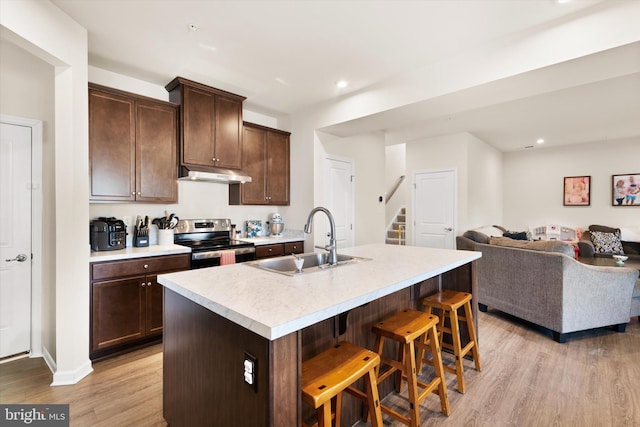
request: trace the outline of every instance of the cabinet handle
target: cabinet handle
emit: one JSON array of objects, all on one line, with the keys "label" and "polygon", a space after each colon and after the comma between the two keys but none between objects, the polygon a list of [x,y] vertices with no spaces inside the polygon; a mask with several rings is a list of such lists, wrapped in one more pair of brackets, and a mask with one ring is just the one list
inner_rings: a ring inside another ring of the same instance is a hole
[{"label": "cabinet handle", "polygon": [[148,267],[147,263],[146,265],[145,263],[144,268],[147,269]]},{"label": "cabinet handle", "polygon": [[269,248],[268,251],[271,252],[272,252],[272,248]]},{"label": "cabinet handle", "polygon": [[145,287],[146,285],[143,281],[141,284],[142,287]]},{"label": "cabinet handle", "polygon": [[137,195],[141,195],[141,192],[137,192]]},{"label": "cabinet handle", "polygon": [[152,282],[148,282],[147,285],[149,287],[153,286],[152,285]]},{"label": "cabinet handle", "polygon": [[135,192],[132,192],[131,195],[135,195]]}]

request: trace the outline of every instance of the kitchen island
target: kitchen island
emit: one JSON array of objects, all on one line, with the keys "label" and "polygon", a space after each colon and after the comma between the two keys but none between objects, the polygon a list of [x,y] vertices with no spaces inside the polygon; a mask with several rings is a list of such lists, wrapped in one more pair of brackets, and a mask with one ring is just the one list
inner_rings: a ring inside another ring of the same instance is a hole
[{"label": "kitchen island", "polygon": [[[170,426],[230,425],[237,426],[297,426],[309,411],[301,403],[299,387],[301,362],[343,339],[372,349],[373,339],[370,329],[372,324],[397,311],[406,308],[420,308],[420,299],[441,289],[456,289],[474,293],[476,284],[475,262],[482,254],[475,252],[374,244],[340,250],[340,253],[364,258],[368,260],[292,277],[265,271],[245,263],[162,275],[157,279],[165,288],[164,311],[164,354],[163,371],[164,417]],[[347,426],[358,418],[360,402],[347,402],[343,417]],[[245,360],[254,361],[253,385],[245,382]],[[389,391],[381,389],[382,396]]]}]

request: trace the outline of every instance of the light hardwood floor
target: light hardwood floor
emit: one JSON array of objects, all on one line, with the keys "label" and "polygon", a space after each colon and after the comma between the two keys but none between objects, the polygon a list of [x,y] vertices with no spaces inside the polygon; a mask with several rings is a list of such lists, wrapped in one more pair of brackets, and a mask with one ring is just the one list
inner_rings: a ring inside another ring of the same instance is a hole
[{"label": "light hardwood floor", "polygon": [[[436,395],[428,397],[422,406],[422,426],[429,426],[635,426],[640,425],[640,325],[634,317],[623,335],[607,329],[586,332],[571,336],[566,344],[557,344],[546,332],[494,311],[479,314],[480,348],[483,372],[474,371],[472,361],[465,361],[467,391],[464,395],[455,391],[455,375],[447,375],[452,414],[447,417],[440,413],[440,405]],[[166,426],[162,417],[162,346],[156,345],[126,355],[94,363],[94,372],[74,386],[49,387],[53,377],[42,359],[23,359],[0,365],[0,403],[70,403],[71,426]],[[402,396],[392,395],[386,399],[400,405],[404,404]],[[400,426],[385,416],[385,426]]]}]

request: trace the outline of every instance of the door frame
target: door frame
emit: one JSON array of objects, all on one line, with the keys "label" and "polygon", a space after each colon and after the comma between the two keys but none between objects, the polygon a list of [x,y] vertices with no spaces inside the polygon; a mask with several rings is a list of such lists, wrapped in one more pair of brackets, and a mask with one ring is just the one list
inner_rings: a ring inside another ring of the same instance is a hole
[{"label": "door frame", "polygon": [[43,121],[34,119],[0,114],[0,122],[7,124],[27,127],[31,129],[31,228],[31,250],[32,256],[31,271],[31,335],[30,340],[31,348],[28,357],[42,357],[42,256],[43,252],[42,239],[42,225],[43,205],[42,182],[43,144]]},{"label": "door frame", "polygon": [[[356,174],[355,169],[355,163],[353,159],[332,154],[327,153],[324,157],[323,171],[324,183],[328,183],[328,175],[330,162],[331,160],[349,163],[351,167],[351,179],[350,183],[351,187],[351,204],[350,208],[351,212],[351,216],[350,241],[352,246],[355,245],[355,227],[356,229],[355,220],[355,178]],[[322,206],[326,206],[328,192],[330,189],[328,185],[323,185],[323,202]],[[322,242],[319,243],[317,239],[314,237],[315,245],[323,244],[325,245],[329,243],[326,238],[327,226],[322,235]]]},{"label": "door frame", "polygon": [[411,228],[411,240],[410,244],[413,245],[416,239],[415,235],[416,231],[415,223],[417,202],[416,201],[416,176],[419,174],[440,173],[445,172],[452,172],[453,176],[453,185],[454,189],[453,193],[453,219],[452,232],[454,236],[454,249],[455,247],[455,237],[457,232],[458,216],[458,177],[457,168],[452,167],[450,168],[441,168],[418,170],[412,172],[412,181],[411,202],[411,213],[412,217],[410,222],[407,223]]}]

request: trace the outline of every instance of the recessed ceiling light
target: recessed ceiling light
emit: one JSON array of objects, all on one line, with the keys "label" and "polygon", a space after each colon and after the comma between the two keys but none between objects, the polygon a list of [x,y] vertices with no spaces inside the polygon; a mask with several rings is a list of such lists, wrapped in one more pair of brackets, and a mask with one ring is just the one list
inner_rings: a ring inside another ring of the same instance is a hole
[{"label": "recessed ceiling light", "polygon": [[540,138],[536,140],[536,143],[538,144],[542,144],[546,141],[544,139]]},{"label": "recessed ceiling light", "polygon": [[348,82],[345,80],[340,80],[336,82],[336,86],[341,89],[346,88],[348,86]]},{"label": "recessed ceiling light", "polygon": [[194,32],[198,30],[198,25],[193,23],[191,23],[187,25],[187,27],[190,31],[194,31]]},{"label": "recessed ceiling light", "polygon": [[565,4],[571,2],[571,0],[556,0],[556,3],[561,4]]}]

